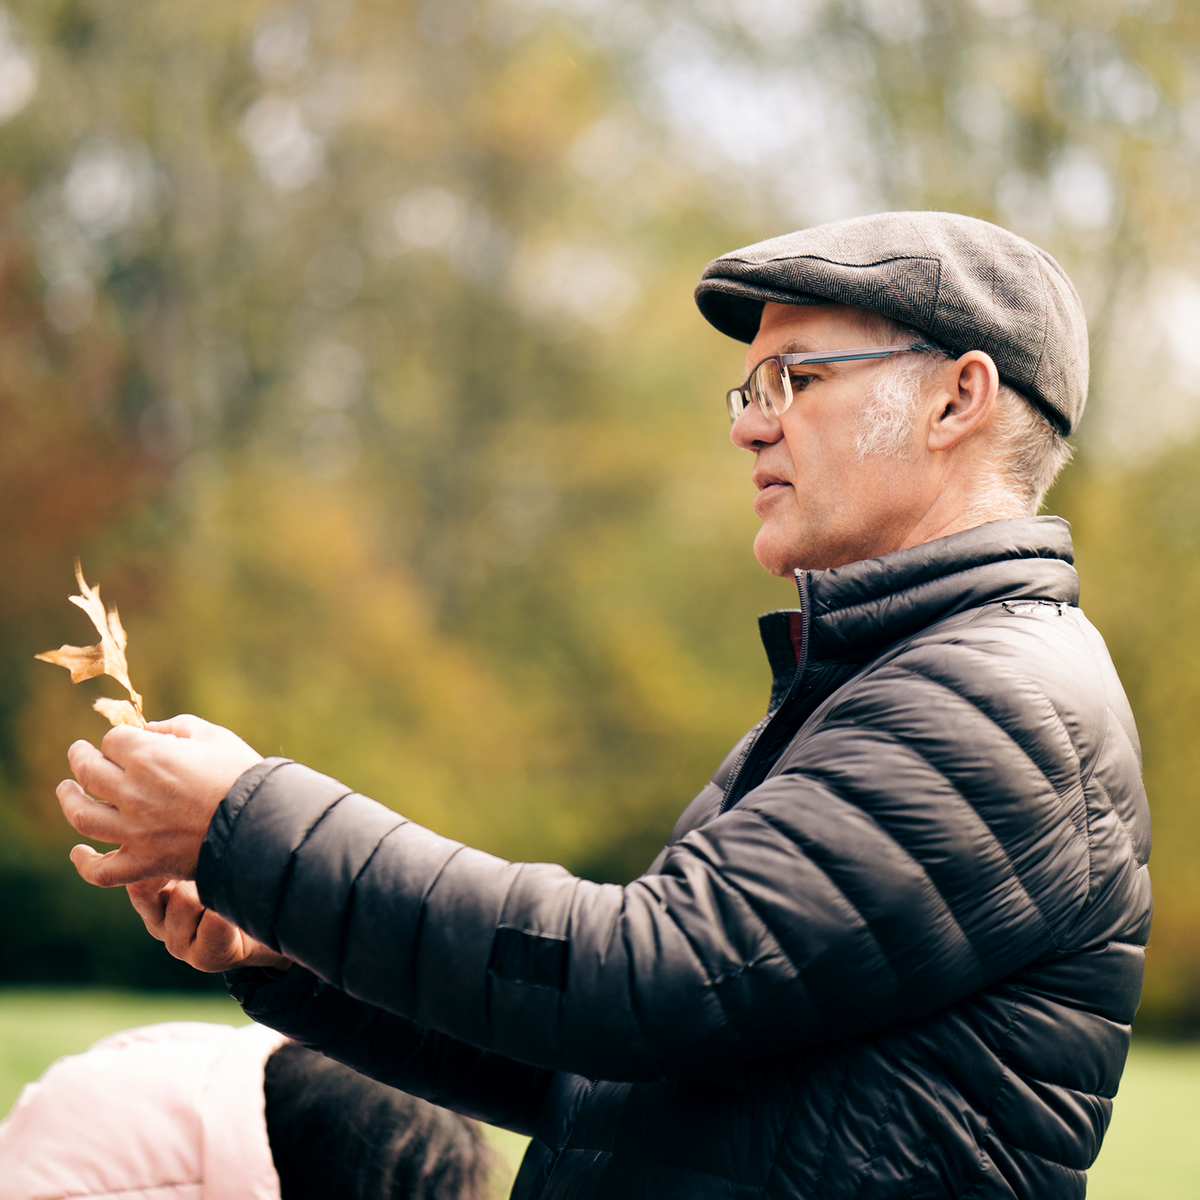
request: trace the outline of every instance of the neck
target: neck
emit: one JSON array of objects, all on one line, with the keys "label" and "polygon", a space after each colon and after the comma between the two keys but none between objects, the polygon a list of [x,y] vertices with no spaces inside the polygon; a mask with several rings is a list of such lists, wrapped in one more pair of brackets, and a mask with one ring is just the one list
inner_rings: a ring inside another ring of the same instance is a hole
[{"label": "neck", "polygon": [[998,480],[988,474],[974,473],[970,479],[939,490],[896,549],[905,549],[976,527],[990,521],[1031,516],[1027,506]]}]

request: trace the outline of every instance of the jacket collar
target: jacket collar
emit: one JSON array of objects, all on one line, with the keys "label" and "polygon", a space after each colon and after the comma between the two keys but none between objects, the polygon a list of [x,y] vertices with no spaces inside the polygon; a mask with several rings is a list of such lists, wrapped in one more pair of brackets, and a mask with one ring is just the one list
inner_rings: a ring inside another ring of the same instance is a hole
[{"label": "jacket collar", "polygon": [[[902,551],[824,571],[796,571],[802,598],[808,591],[808,660],[859,658],[963,610],[1006,600],[1037,599],[1074,604],[1078,601],[1078,578],[1074,568],[1069,524],[1061,518],[1048,516],[994,521]],[[760,615],[760,631],[777,683],[795,673],[796,655],[789,629],[790,609]]]}]

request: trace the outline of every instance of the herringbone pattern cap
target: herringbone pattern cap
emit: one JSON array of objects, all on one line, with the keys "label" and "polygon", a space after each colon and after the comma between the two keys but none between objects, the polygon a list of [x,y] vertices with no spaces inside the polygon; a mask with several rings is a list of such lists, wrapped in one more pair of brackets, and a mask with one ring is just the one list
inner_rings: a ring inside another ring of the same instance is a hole
[{"label": "herringbone pattern cap", "polygon": [[810,305],[834,302],[862,307],[914,328],[959,354],[977,348],[991,355],[1003,380],[1023,393],[1066,434],[1076,428],[1086,402],[1089,368],[1086,320],[1081,301],[1065,272],[1048,253],[1026,240],[989,222],[957,214],[937,212],[890,212],[839,221],[776,237],[721,256],[708,264],[694,295],[701,312],[718,330],[747,343],[755,338],[764,302]]}]

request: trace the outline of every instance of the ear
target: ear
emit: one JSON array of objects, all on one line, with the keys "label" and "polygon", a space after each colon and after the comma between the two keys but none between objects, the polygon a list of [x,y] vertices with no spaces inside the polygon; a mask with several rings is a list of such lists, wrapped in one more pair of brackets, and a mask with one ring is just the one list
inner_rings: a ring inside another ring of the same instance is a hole
[{"label": "ear", "polygon": [[948,450],[961,442],[984,423],[990,415],[999,389],[998,371],[991,357],[983,351],[974,350],[966,353],[950,366],[935,396],[937,407],[931,412],[927,448],[933,452]]}]

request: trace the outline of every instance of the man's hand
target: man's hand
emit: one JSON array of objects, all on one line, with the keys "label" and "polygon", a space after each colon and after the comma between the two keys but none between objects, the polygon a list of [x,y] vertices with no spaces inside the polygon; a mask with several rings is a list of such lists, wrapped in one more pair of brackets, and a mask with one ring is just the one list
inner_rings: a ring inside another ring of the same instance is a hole
[{"label": "man's hand", "polygon": [[291,965],[289,959],[276,953],[201,904],[195,884],[189,881],[148,879],[127,886],[127,891],[134,908],[143,919],[150,934],[162,942],[173,956],[204,972],[219,972],[241,967],[258,966],[285,969]]},{"label": "man's hand", "polygon": [[144,730],[124,725],[109,730],[98,749],[81,739],[70,746],[67,759],[76,778],[62,781],[56,792],[66,818],[79,834],[104,842],[120,844],[117,850],[102,854],[85,844],[74,847],[70,858],[85,881],[104,887],[127,885],[144,879],[193,879],[201,846],[214,812],[238,776],[263,758],[231,731],[191,716],[178,716],[168,721],[152,723]]}]

